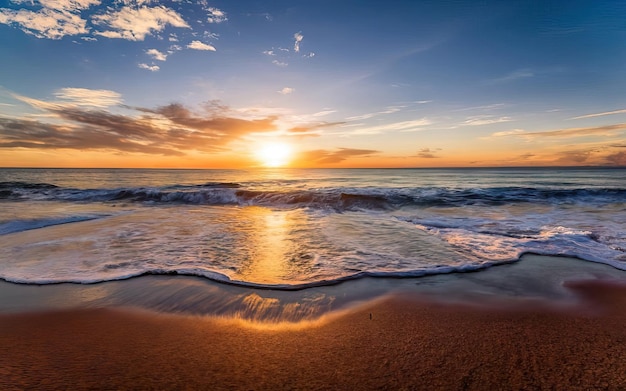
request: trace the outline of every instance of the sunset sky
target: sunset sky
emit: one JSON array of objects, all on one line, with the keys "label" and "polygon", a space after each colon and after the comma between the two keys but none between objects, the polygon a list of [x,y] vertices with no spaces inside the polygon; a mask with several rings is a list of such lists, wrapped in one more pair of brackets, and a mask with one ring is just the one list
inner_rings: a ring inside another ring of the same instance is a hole
[{"label": "sunset sky", "polygon": [[271,154],[282,154],[272,164],[299,167],[405,167],[571,165],[626,165],[626,1],[361,1],[198,1],[2,0],[0,4],[0,166],[95,167],[245,168],[271,165]]}]

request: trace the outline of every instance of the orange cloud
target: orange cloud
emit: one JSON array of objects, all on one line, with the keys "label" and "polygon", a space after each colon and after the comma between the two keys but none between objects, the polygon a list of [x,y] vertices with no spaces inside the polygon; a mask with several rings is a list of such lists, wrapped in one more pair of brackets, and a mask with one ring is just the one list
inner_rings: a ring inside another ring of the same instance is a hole
[{"label": "orange cloud", "polygon": [[61,149],[93,150],[100,149],[166,155],[183,155],[192,150],[206,152],[223,150],[225,144],[249,134],[276,130],[273,116],[257,119],[244,119],[226,115],[219,112],[212,112],[202,116],[194,114],[187,108],[179,104],[173,104],[155,109],[134,108],[138,111],[145,114],[138,116],[115,114],[101,110],[92,110],[74,105],[51,104],[37,107],[62,120],[63,124],[20,118],[0,118],[0,148]]}]

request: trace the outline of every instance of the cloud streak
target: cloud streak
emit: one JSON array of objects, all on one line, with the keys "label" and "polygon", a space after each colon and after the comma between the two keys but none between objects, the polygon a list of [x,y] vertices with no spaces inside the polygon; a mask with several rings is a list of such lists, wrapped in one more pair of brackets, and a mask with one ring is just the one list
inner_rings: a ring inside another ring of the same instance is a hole
[{"label": "cloud streak", "polygon": [[302,135],[319,135],[318,131],[322,129],[342,125],[346,122],[321,122],[323,123],[318,123],[302,125],[297,126],[293,127],[288,130],[289,133],[296,133]]},{"label": "cloud streak", "polygon": [[426,118],[419,119],[406,121],[396,122],[384,125],[380,125],[368,127],[361,128],[357,130],[351,132],[350,134],[355,135],[366,135],[379,134],[393,131],[406,132],[410,132],[422,130],[423,127],[432,124],[432,121]]},{"label": "cloud streak", "polygon": [[94,89],[76,88],[63,88],[54,93],[55,96],[63,101],[79,106],[87,106],[103,108],[118,105],[123,103],[123,101],[120,94],[114,91],[101,89],[93,90]]},{"label": "cloud streak", "polygon": [[492,133],[491,137],[499,137],[516,136],[530,139],[539,138],[570,138],[592,136],[614,136],[626,130],[626,123],[619,123],[621,124],[616,124],[594,127],[571,128],[539,132],[527,132],[520,130],[516,130]]},{"label": "cloud streak", "polygon": [[460,124],[463,126],[482,126],[500,123],[514,121],[510,117],[504,116],[500,117],[496,117],[488,115],[478,116],[468,117],[465,121]]},{"label": "cloud streak", "polygon": [[621,114],[626,114],[626,109],[619,109],[621,110],[617,110],[606,112],[588,114],[571,118],[572,119],[578,119],[593,118],[603,116]]},{"label": "cloud streak", "polygon": [[325,150],[323,149],[307,151],[302,154],[302,157],[305,162],[320,164],[333,164],[342,162],[353,157],[364,157],[379,153],[381,151],[374,150],[346,148],[340,148],[336,150]]}]

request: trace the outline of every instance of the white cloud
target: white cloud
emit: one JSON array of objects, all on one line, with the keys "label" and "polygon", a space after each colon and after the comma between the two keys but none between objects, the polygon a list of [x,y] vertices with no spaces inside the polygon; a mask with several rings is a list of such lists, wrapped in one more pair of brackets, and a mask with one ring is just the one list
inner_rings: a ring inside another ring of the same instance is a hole
[{"label": "white cloud", "polygon": [[160,61],[166,61],[167,57],[167,54],[165,54],[156,49],[149,49],[145,52],[154,59]]},{"label": "white cloud", "polygon": [[176,34],[174,33],[170,33],[168,40],[171,42],[178,42],[178,38]]},{"label": "white cloud", "polygon": [[92,16],[93,23],[107,26],[109,30],[96,32],[96,34],[110,38],[118,38],[136,41],[140,41],[144,40],[146,36],[154,33],[163,31],[167,25],[183,28],[189,28],[189,26],[177,12],[164,6],[150,7],[143,6],[139,8],[124,7],[118,11]]},{"label": "white cloud", "polygon": [[209,44],[207,44],[197,40],[193,40],[189,45],[188,43],[187,48],[196,50],[211,51],[216,51],[216,48]]},{"label": "white cloud", "polygon": [[72,12],[78,11],[89,8],[94,5],[98,5],[102,2],[99,0],[39,0],[39,4],[40,4],[45,8],[57,10],[62,11],[68,11]]},{"label": "white cloud", "polygon": [[226,16],[226,13],[221,10],[218,9],[218,8],[210,7],[205,10],[208,12],[208,16],[207,21],[210,23],[220,23],[228,20]]},{"label": "white cloud", "polygon": [[139,68],[146,69],[153,72],[160,70],[160,67],[156,65],[150,65],[143,63],[141,63],[137,65]]},{"label": "white cloud", "polygon": [[294,50],[295,52],[299,52],[300,50],[300,43],[303,39],[304,38],[301,32],[297,32],[293,36],[295,40],[294,45]]},{"label": "white cloud", "polygon": [[33,35],[39,38],[60,39],[67,35],[72,35],[87,34],[89,31],[86,25],[86,20],[82,19],[80,15],[65,11],[59,11],[52,9],[45,8],[38,11],[33,11],[24,9],[14,10],[1,8],[0,11],[0,23],[10,25],[17,25],[26,33]]},{"label": "white cloud", "polygon": [[305,58],[311,58],[315,56],[315,53],[313,52],[309,52],[309,53],[302,56]]},{"label": "white cloud", "polygon": [[288,66],[288,63],[279,61],[277,60],[273,60],[272,63],[280,67],[284,67]]},{"label": "white cloud", "polygon": [[589,114],[575,117],[571,118],[572,119],[579,119],[592,118],[596,117],[609,115],[622,114],[626,113],[626,109],[619,109],[621,110],[617,110],[606,112]]},{"label": "white cloud", "polygon": [[277,92],[281,94],[286,95],[293,93],[295,90],[294,88],[286,87],[285,87],[278,91]]},{"label": "white cloud", "polygon": [[262,53],[269,56],[275,56],[275,52],[272,50],[265,50],[267,51],[263,51]]},{"label": "white cloud", "polygon": [[97,41],[97,39],[93,37],[81,37],[81,40],[88,41]]}]

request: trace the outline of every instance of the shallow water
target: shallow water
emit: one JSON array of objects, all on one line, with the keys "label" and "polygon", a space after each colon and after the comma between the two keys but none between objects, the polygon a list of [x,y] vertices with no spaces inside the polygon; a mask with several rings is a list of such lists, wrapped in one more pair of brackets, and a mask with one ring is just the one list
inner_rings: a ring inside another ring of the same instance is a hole
[{"label": "shallow water", "polygon": [[45,284],[63,282],[93,283],[147,274],[187,274],[248,286],[296,289],[369,276],[417,276],[475,270],[516,260],[524,253],[572,256],[626,270],[626,169],[494,169],[310,170],[95,170],[1,169],[0,179],[0,278],[13,282]]}]

